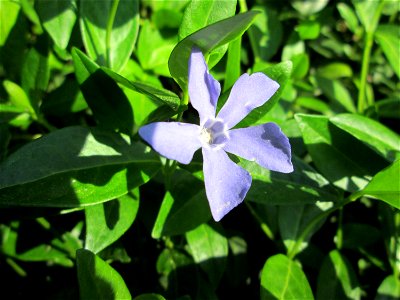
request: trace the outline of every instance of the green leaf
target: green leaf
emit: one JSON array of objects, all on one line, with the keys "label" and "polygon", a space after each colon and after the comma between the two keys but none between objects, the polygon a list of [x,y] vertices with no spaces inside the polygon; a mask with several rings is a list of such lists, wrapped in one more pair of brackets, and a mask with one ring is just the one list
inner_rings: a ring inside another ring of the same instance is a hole
[{"label": "green leaf", "polygon": [[319,171],[331,182],[338,187],[351,192],[356,191],[364,187],[368,182],[370,177],[387,165],[386,161],[372,150],[346,132],[331,124],[327,116],[305,115],[297,114],[295,118],[300,128],[305,143],[314,163]]},{"label": "green leaf", "polygon": [[347,223],[342,226],[343,236],[343,248],[353,249],[362,248],[374,244],[381,236],[380,230],[373,226],[367,224],[355,223]]},{"label": "green leaf", "polygon": [[93,112],[95,118],[101,127],[122,132],[127,134],[131,134],[133,130],[133,109],[125,95],[121,89],[114,80],[107,75],[102,69],[79,50],[75,48],[71,51],[74,63],[76,77],[86,101]]},{"label": "green leaf", "polygon": [[208,276],[209,282],[215,287],[217,287],[226,267],[228,252],[228,241],[224,235],[223,228],[217,224],[211,225],[203,224],[185,234],[193,257],[196,264],[198,264]]},{"label": "green leaf", "polygon": [[269,61],[276,53],[282,41],[283,33],[282,23],[279,19],[278,13],[271,7],[259,6],[254,6],[251,10],[259,11],[261,12],[254,22],[252,26],[249,28],[248,33],[252,49],[256,58],[258,58],[264,61]]},{"label": "green leaf", "polygon": [[317,295],[317,299],[325,300],[346,299],[351,299],[356,300],[361,298],[361,289],[358,284],[355,272],[345,257],[337,250],[332,250],[325,259],[323,263],[318,276]]},{"label": "green leaf", "polygon": [[334,103],[339,105],[343,107],[346,111],[354,113],[356,112],[356,108],[353,100],[347,88],[338,80],[333,80],[321,77],[316,77],[316,79],[318,86],[322,91],[326,97]]},{"label": "green leaf", "polygon": [[373,27],[377,25],[373,22],[374,16],[377,11],[381,1],[359,0],[353,0],[350,2],[352,2],[355,8],[356,13],[358,16],[360,21],[364,27],[367,33],[368,32],[372,32],[376,29]]},{"label": "green leaf", "polygon": [[[327,210],[333,207],[333,202],[318,202],[313,205],[285,205],[279,206],[279,212],[278,217],[280,234],[286,248],[287,248],[290,253],[297,241],[301,236],[303,232],[313,219],[315,219],[318,215],[322,214]],[[317,223],[314,227],[304,238],[300,247],[297,251],[302,250],[308,246],[308,242],[311,237],[320,227],[324,223],[326,218]]]},{"label": "green leaf", "polygon": [[266,123],[263,119],[267,112],[271,110],[280,98],[283,92],[286,85],[289,81],[291,75],[292,69],[292,63],[289,61],[283,62],[270,67],[262,72],[272,79],[278,82],[280,86],[277,92],[263,105],[255,109],[248,114],[243,121],[242,120],[236,127],[244,127],[256,125]]},{"label": "green leaf", "polygon": [[379,287],[377,291],[377,294],[375,300],[387,300],[396,299],[400,294],[400,280],[394,275],[388,275],[382,282]]},{"label": "green leaf", "polygon": [[355,114],[339,114],[330,119],[331,122],[340,128],[351,134],[358,139],[380,154],[388,160],[393,161],[400,158],[400,136],[385,126],[378,122],[367,117]]},{"label": "green leaf", "polygon": [[118,83],[132,90],[143,94],[147,96],[151,99],[156,101],[160,103],[166,104],[175,110],[177,110],[180,104],[180,100],[178,96],[174,93],[168,90],[153,85],[149,83],[146,83],[131,81],[125,78],[109,69],[103,67],[100,69],[104,72]]},{"label": "green leaf", "polygon": [[325,8],[326,5],[328,4],[329,0],[320,0],[316,2],[317,1],[311,0],[291,0],[291,5],[299,12],[303,15],[305,16],[309,16],[318,12]]},{"label": "green leaf", "polygon": [[226,65],[225,78],[223,89],[223,92],[225,92],[231,88],[234,84],[236,80],[240,77],[241,73],[241,67],[240,69],[241,59],[241,37],[240,37],[235,40],[229,43],[228,50],[227,61]]},{"label": "green leaf", "polygon": [[85,249],[81,249],[76,252],[77,260],[77,270],[80,293],[80,299],[132,299],[131,295],[123,279],[118,272],[96,255],[90,251]]},{"label": "green leaf", "polygon": [[80,1],[80,26],[84,45],[90,57],[100,65],[108,67],[117,72],[123,68],[130,56],[135,45],[139,26],[139,0],[126,0],[122,1],[114,0],[104,0],[102,1]]},{"label": "green leaf", "polygon": [[168,66],[168,60],[172,51],[177,43],[178,43],[178,39],[176,35],[169,36],[163,32],[159,31],[149,20],[145,20],[142,25],[139,37],[137,50],[136,53],[139,61],[144,70],[154,70],[154,72],[164,76],[170,77]]},{"label": "green leaf", "polygon": [[295,27],[295,32],[296,30],[299,34],[299,35],[302,40],[308,40],[317,39],[320,33],[320,25],[317,21],[311,20],[305,20]]},{"label": "green leaf", "polygon": [[335,202],[339,200],[340,196],[337,191],[333,188],[326,179],[307,164],[293,156],[292,161],[294,165],[294,172],[287,174],[272,172],[259,166],[254,162],[242,160],[239,165],[245,168],[252,175],[253,181],[252,185],[246,197],[247,200],[263,204],[274,205],[294,205],[313,204],[319,201],[328,202]]},{"label": "green leaf", "polygon": [[398,209],[400,209],[400,160],[396,160],[393,164],[376,174],[371,180],[368,184],[361,192],[362,195],[370,196],[376,198],[385,202],[389,204]]},{"label": "green leaf", "polygon": [[61,48],[61,49],[65,49],[68,45],[72,31],[76,21],[77,15],[77,11],[76,0],[55,0],[51,1],[45,0],[39,0],[35,2],[38,15],[44,27],[57,46]]},{"label": "green leaf", "polygon": [[9,34],[13,28],[17,21],[18,15],[21,7],[19,3],[15,1],[9,0],[4,0],[1,2],[0,17],[1,21],[0,32],[0,46],[4,45],[7,39]]},{"label": "green leaf", "polygon": [[347,64],[339,62],[333,62],[318,68],[317,71],[317,75],[328,79],[336,79],[344,77],[351,77],[353,76],[353,72],[351,67]]},{"label": "green leaf", "polygon": [[204,187],[204,183],[196,178],[186,171],[181,170],[175,172],[172,180],[171,189],[165,195],[152,231],[152,238],[159,238],[165,235],[175,235],[182,234],[195,228],[201,224],[207,222],[211,217],[210,209],[206,197]]},{"label": "green leaf", "polygon": [[157,155],[140,143],[131,143],[129,137],[98,129],[91,129],[75,126],[58,130],[22,147],[7,158],[0,167],[0,206],[80,207],[99,203],[114,199],[123,195],[134,188],[148,181],[159,169],[160,163]]},{"label": "green leaf", "polygon": [[231,17],[208,26],[186,37],[176,46],[172,52],[168,63],[171,75],[180,86],[182,90],[186,90],[188,78],[188,62],[192,48],[195,45],[200,48],[205,56],[206,56],[215,49],[234,40],[242,35],[252,23],[259,12],[251,11]]},{"label": "green leaf", "polygon": [[22,111],[28,112],[32,117],[33,119],[37,119],[37,117],[35,109],[33,108],[31,103],[28,97],[25,92],[20,86],[13,82],[8,80],[4,80],[3,83],[4,88],[7,92],[9,95],[10,102],[16,107],[22,109]]},{"label": "green leaf", "polygon": [[383,51],[393,70],[396,74],[399,79],[400,77],[400,33],[397,25],[392,25],[386,24],[388,25],[379,25],[376,31],[374,36],[376,40],[380,46]]},{"label": "green leaf", "polygon": [[[185,9],[183,16],[182,22],[179,28],[179,40],[182,40],[193,33],[210,25],[227,18],[234,16],[237,2],[236,0],[226,0],[222,2],[219,0],[192,0]],[[210,69],[220,60],[225,53],[228,47],[227,45],[223,45],[215,49],[214,49],[209,58],[208,63]]]},{"label": "green leaf", "polygon": [[296,104],[302,107],[327,115],[332,115],[333,113],[331,110],[330,105],[325,102],[321,100],[315,98],[309,97],[299,97],[297,98],[296,99]]},{"label": "green leaf", "polygon": [[39,103],[42,99],[43,94],[47,90],[50,77],[50,70],[48,60],[48,40],[46,37],[40,36],[35,46],[37,48],[31,48],[26,55],[25,58],[22,70],[22,74],[21,85],[27,94],[33,108],[38,112]]},{"label": "green leaf", "polygon": [[139,190],[136,189],[131,192],[112,201],[91,206],[85,208],[86,224],[86,229],[85,248],[95,253],[98,253],[105,248],[120,238],[130,227],[133,223],[139,208]]},{"label": "green leaf", "polygon": [[301,299],[303,300],[314,299],[311,288],[305,275],[302,270],[296,262],[294,262],[284,255],[278,254],[269,258],[266,262],[262,270],[261,277],[261,300],[290,299]]},{"label": "green leaf", "polygon": [[337,6],[337,8],[341,16],[345,21],[349,29],[354,33],[357,31],[359,25],[357,16],[356,15],[353,9],[348,5],[344,3],[338,3]]}]

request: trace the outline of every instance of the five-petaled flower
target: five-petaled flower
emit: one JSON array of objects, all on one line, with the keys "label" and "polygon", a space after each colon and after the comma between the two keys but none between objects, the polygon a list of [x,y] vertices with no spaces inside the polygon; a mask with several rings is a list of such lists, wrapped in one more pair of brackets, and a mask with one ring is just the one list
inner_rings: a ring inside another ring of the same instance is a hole
[{"label": "five-petaled flower", "polygon": [[216,116],[216,106],[221,90],[219,82],[215,80],[209,72],[202,53],[198,48],[194,47],[190,55],[189,66],[188,90],[191,104],[199,113],[200,125],[177,122],[156,122],[141,127],[139,131],[140,136],[154,148],[161,155],[184,164],[189,164],[196,150],[202,148],[203,160],[203,169],[206,193],[214,220],[219,221],[231,210],[243,201],[251,185],[252,178],[248,172],[230,160],[226,152],[236,155],[245,159],[254,161],[264,168],[285,173],[293,172],[293,167],[291,161],[291,149],[288,139],[276,124],[271,123],[245,128],[231,129],[236,125],[253,109],[262,105],[278,90],[279,84],[262,73],[244,74],[238,79],[232,88],[226,103]]}]

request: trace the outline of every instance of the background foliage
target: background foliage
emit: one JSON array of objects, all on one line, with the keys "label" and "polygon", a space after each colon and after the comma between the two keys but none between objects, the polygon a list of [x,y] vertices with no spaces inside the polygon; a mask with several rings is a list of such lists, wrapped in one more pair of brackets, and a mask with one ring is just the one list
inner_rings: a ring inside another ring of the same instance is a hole
[{"label": "background foliage", "polygon": [[[399,2],[395,0],[313,0],[305,1],[153,0],[1,0],[0,5],[0,162],[0,272],[3,299],[29,298],[70,299],[130,299],[142,300],[185,299],[394,299],[400,296],[400,160],[399,118],[400,114],[400,55]],[[186,167],[161,158],[139,139],[137,129],[150,122],[181,119],[197,123],[197,113],[190,107],[187,90],[188,57],[193,44],[203,49],[212,73],[222,84],[224,93],[218,103],[221,107],[235,81],[242,73],[261,71],[280,83],[280,88],[274,97],[240,123],[239,127],[271,122],[278,123],[291,142],[295,172],[288,174],[270,172],[249,161],[237,158],[237,162],[251,173],[254,181],[245,202],[218,223],[212,221],[204,190],[200,156]]]}]

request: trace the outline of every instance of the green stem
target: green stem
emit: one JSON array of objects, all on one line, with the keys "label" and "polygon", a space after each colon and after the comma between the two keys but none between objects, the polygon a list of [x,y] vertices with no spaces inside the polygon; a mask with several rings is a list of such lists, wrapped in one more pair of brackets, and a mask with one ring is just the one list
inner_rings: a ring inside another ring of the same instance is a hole
[{"label": "green stem", "polygon": [[241,13],[249,11],[248,10],[248,9],[247,5],[246,0],[239,0],[239,4],[240,10]]},{"label": "green stem", "polygon": [[345,205],[350,203],[362,196],[362,193],[356,192],[352,194],[339,205],[331,208],[317,216],[312,220],[310,221],[299,237],[296,241],[292,248],[288,250],[288,254],[287,254],[290,259],[293,259],[297,254],[298,253],[302,243],[311,232],[317,224],[325,218],[327,217],[333,212],[344,207]]},{"label": "green stem", "polygon": [[338,228],[336,236],[336,245],[339,250],[342,249],[343,241],[343,232],[342,228],[343,216],[343,210],[342,206],[339,210]]},{"label": "green stem", "polygon": [[372,25],[370,30],[366,31],[364,47],[361,70],[361,74],[359,90],[358,99],[358,109],[359,113],[363,113],[367,105],[371,105],[374,103],[366,103],[366,92],[367,80],[369,69],[370,60],[371,52],[374,40],[374,34],[380,18],[384,4],[384,1],[381,1],[376,11],[372,20],[371,19]]},{"label": "green stem", "polygon": [[111,34],[113,27],[118,7],[119,3],[119,0],[114,0],[112,4],[107,24],[106,33],[106,62],[107,66],[111,68],[111,56],[110,58],[111,53],[110,48],[111,50]]},{"label": "green stem", "polygon": [[274,240],[274,235],[272,231],[268,226],[257,213],[249,203],[245,201],[245,203],[251,213],[260,225],[260,226],[263,231],[267,236],[269,239]]}]

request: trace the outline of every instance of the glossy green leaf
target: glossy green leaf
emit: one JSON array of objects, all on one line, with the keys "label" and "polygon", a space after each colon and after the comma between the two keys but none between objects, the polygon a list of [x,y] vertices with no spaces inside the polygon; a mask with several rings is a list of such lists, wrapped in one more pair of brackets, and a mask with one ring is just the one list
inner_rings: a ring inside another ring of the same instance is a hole
[{"label": "glossy green leaf", "polygon": [[131,143],[128,137],[99,129],[92,129],[76,126],[58,130],[24,146],[7,158],[0,167],[0,206],[7,206],[79,207],[104,202],[121,196],[136,187],[148,181],[158,170],[160,166],[158,156],[141,143]]},{"label": "glossy green leaf", "polygon": [[186,233],[186,238],[195,262],[206,273],[211,284],[215,287],[217,287],[223,273],[224,273],[227,261],[228,251],[228,241],[224,234],[223,228],[215,224],[213,225],[203,224]]},{"label": "glossy green leaf", "polygon": [[143,94],[156,101],[161,103],[166,104],[175,110],[179,108],[180,101],[179,97],[174,93],[168,90],[153,85],[149,83],[138,82],[134,81],[130,81],[118,74],[109,69],[103,67],[100,69],[104,72],[118,83],[132,90]]},{"label": "glossy green leaf", "polygon": [[[172,52],[168,63],[171,75],[177,82],[184,91],[186,89],[188,78],[188,62],[192,47],[195,45],[200,48],[205,56],[206,56],[215,49],[232,41],[243,34],[251,24],[258,13],[253,11],[251,12],[246,12],[210,25],[186,37],[176,46]],[[213,66],[209,66],[210,69]]]},{"label": "glossy green leaf", "polygon": [[242,160],[239,165],[245,168],[252,175],[253,181],[252,185],[245,199],[255,202],[271,205],[296,205],[313,204],[318,201],[335,202],[339,200],[340,196],[324,177],[307,164],[295,157],[291,157],[294,165],[294,172],[287,174],[272,172],[259,166],[254,162]]},{"label": "glossy green leaf", "polygon": [[139,0],[126,0],[122,1],[114,0],[105,0],[103,1],[80,1],[80,7],[79,11],[80,21],[80,26],[84,45],[90,57],[100,65],[108,67],[118,72],[125,65],[129,58],[135,45],[139,26]]},{"label": "glossy green leaf", "polygon": [[17,21],[18,15],[21,7],[19,3],[11,0],[4,0],[1,2],[0,17],[1,21],[0,32],[0,46],[4,45],[10,33],[14,26]]},{"label": "glossy green leaf", "polygon": [[57,46],[62,49],[66,48],[69,42],[71,34],[77,18],[77,13],[76,0],[55,0],[51,1],[45,0],[38,0],[35,4],[39,16],[44,27]]},{"label": "glossy green leaf", "polygon": [[358,283],[355,272],[346,258],[337,250],[332,250],[325,259],[323,263],[318,276],[317,295],[317,299],[325,300],[348,299],[357,300],[361,298],[361,289]]},{"label": "glossy green leaf", "polygon": [[77,250],[77,270],[80,294],[80,299],[132,299],[131,295],[121,275],[107,263],[90,251],[85,249]]},{"label": "glossy green leaf", "polygon": [[331,110],[330,105],[325,102],[321,100],[315,98],[309,97],[300,97],[296,98],[296,104],[302,107],[321,113],[327,115],[332,115],[333,113]]},{"label": "glossy green leaf", "polygon": [[[280,235],[281,236],[285,246],[288,250],[290,252],[296,244],[297,241],[301,236],[303,232],[312,220],[334,206],[332,202],[318,202],[313,205],[285,205],[279,206],[278,218]],[[307,247],[309,239],[318,230],[325,220],[325,218],[317,224],[314,227],[304,238],[300,247],[297,251],[302,250]]]},{"label": "glossy green leaf", "polygon": [[159,238],[164,235],[173,235],[182,234],[193,229],[206,222],[211,218],[210,210],[205,193],[203,182],[197,179],[187,172],[188,171],[181,171],[175,172],[171,188],[165,195],[157,216],[152,232],[152,238]]},{"label": "glossy green leaf", "polygon": [[281,44],[283,36],[283,31],[282,24],[279,19],[278,13],[271,7],[259,6],[255,6],[251,9],[253,10],[262,12],[255,20],[252,26],[249,28],[248,33],[252,49],[256,58],[258,58],[264,61],[269,61],[278,50],[278,49]]},{"label": "glossy green leaf", "polygon": [[291,75],[292,69],[292,63],[289,61],[274,65],[264,70],[262,72],[272,79],[279,83],[280,86],[277,92],[263,105],[255,109],[248,114],[243,121],[238,124],[238,127],[243,127],[266,123],[263,118],[276,104],[279,100],[283,92],[286,85],[289,81]]},{"label": "glossy green leaf", "polygon": [[86,101],[93,112],[95,119],[101,127],[122,132],[130,135],[133,130],[134,121],[133,116],[133,109],[129,101],[121,89],[114,80],[110,77],[95,63],[79,50],[74,48],[72,52],[76,77]]},{"label": "glossy green leaf", "polygon": [[393,161],[400,158],[400,136],[379,122],[363,116],[355,114],[339,114],[330,119],[331,122],[340,128],[346,131],[370,147],[390,161]]},{"label": "glossy green leaf", "polygon": [[355,113],[356,109],[353,98],[347,88],[338,80],[333,80],[321,77],[316,77],[316,79],[318,86],[322,91],[325,96],[334,103],[339,105],[347,111],[350,112]]},{"label": "glossy green leaf", "polygon": [[[182,22],[179,28],[179,40],[182,40],[193,33],[210,25],[227,18],[234,16],[236,8],[237,0],[227,0],[223,1],[217,0],[192,0],[186,8],[183,15]],[[208,64],[210,69],[220,60],[225,53],[229,45],[223,45],[213,50],[208,60]]]},{"label": "glossy green leaf", "polygon": [[390,275],[385,278],[380,285],[377,291],[377,296],[376,294],[375,300],[393,300],[399,297],[400,293],[400,282],[399,278],[396,278],[395,275]]},{"label": "glossy green leaf", "polygon": [[226,73],[225,79],[224,81],[223,92],[225,92],[231,88],[234,84],[236,80],[240,77],[241,73],[241,37],[240,37],[235,40],[230,43],[229,42],[226,69],[225,73]]},{"label": "glossy green leaf", "polygon": [[304,20],[306,21],[302,21],[299,25],[295,27],[295,29],[299,34],[299,35],[302,40],[308,40],[317,39],[320,33],[320,25],[317,21],[309,20]]},{"label": "glossy green leaf", "polygon": [[385,202],[389,204],[398,209],[400,209],[400,158],[391,165],[378,173],[374,176],[368,184],[361,192],[364,195],[370,196],[376,198]]},{"label": "glossy green leaf", "polygon": [[[138,45],[136,53],[139,61],[141,65],[144,70],[154,70],[155,73],[165,76],[170,76],[168,66],[168,60],[171,53],[175,46],[178,42],[178,39],[176,35],[169,36],[160,31],[151,24],[150,21],[144,21],[143,26],[142,24],[138,41]],[[168,37],[164,37],[165,34]]]},{"label": "glossy green leaf", "polygon": [[139,192],[137,188],[131,192],[114,200],[85,208],[86,224],[86,229],[85,248],[95,253],[98,253],[105,248],[120,238],[130,227],[135,219],[139,206]]},{"label": "glossy green leaf", "polygon": [[266,262],[262,270],[261,277],[261,300],[290,299],[301,299],[303,300],[314,299],[311,288],[304,273],[298,264],[282,254],[278,254],[269,258]]},{"label": "glossy green leaf", "polygon": [[396,73],[398,78],[400,78],[400,33],[398,29],[398,26],[394,25],[380,25],[375,32],[374,36],[376,40],[380,46],[386,57],[392,67],[393,71]]}]

